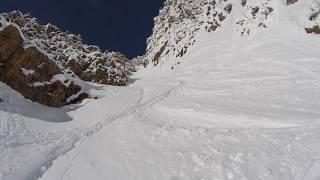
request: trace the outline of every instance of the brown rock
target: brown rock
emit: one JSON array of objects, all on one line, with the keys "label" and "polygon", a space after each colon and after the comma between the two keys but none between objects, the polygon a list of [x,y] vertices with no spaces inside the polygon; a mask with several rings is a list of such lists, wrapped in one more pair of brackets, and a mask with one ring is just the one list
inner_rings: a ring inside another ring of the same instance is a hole
[{"label": "brown rock", "polygon": [[0,33],[0,62],[4,60],[9,58],[22,44],[23,41],[21,37],[20,38],[20,33],[16,27],[15,29],[15,27],[11,25],[7,27],[1,32]]},{"label": "brown rock", "polygon": [[[127,85],[127,81],[121,80],[115,80],[118,79],[114,77],[114,74],[110,74],[106,71],[108,70],[98,69],[94,72],[83,72],[82,75],[83,76],[82,79],[93,82],[101,84],[109,84],[115,86],[125,86]],[[125,75],[126,74],[122,75],[125,76]]]},{"label": "brown rock", "polygon": [[152,61],[154,64],[155,65],[159,64],[159,60],[161,56],[165,50],[168,43],[168,41],[166,41],[162,47],[160,49],[155,55]]},{"label": "brown rock", "polygon": [[67,63],[68,68],[69,66],[70,68],[70,70],[74,72],[77,76],[80,76],[82,72],[82,68],[81,64],[76,61],[76,60],[73,59],[71,60]]},{"label": "brown rock", "polygon": [[219,12],[218,17],[220,22],[224,21],[226,17],[222,15],[224,14],[220,13]]},{"label": "brown rock", "polygon": [[216,31],[218,27],[219,26],[213,25],[211,25],[208,29],[209,32],[214,31]]},{"label": "brown rock", "polygon": [[317,26],[313,26],[312,28],[305,28],[305,29],[307,33],[311,33],[320,34],[320,29],[319,25],[315,25]]},{"label": "brown rock", "polygon": [[299,0],[287,0],[287,5],[290,5],[295,3]]},{"label": "brown rock", "polygon": [[119,63],[123,65],[130,60],[124,55],[118,52],[115,52],[110,54],[110,58],[114,61]]},{"label": "brown rock", "polygon": [[[0,53],[1,57],[0,76],[0,80],[22,94],[26,98],[44,105],[55,107],[60,107],[68,104],[67,98],[81,91],[81,87],[72,83],[68,87],[59,81],[51,82],[54,76],[58,74],[63,74],[59,67],[54,61],[50,59],[35,47],[22,48],[22,38],[21,38],[18,30],[13,26],[9,26],[0,32]],[[83,92],[71,102],[78,102],[89,96]],[[37,83],[43,83],[37,86],[33,84],[37,82]],[[27,73],[23,71],[29,71]]]},{"label": "brown rock", "polygon": [[[13,11],[11,12],[1,14],[4,18],[20,27],[22,33],[26,39],[31,41],[38,45],[40,51],[48,55],[57,64],[63,65],[64,66],[59,68],[65,68],[71,75],[71,70],[76,75],[83,80],[91,81],[99,83],[100,82],[114,82],[118,85],[121,82],[127,82],[120,84],[126,85],[128,80],[128,76],[123,76],[123,74],[128,75],[134,70],[126,57],[120,53],[116,53],[102,52],[98,46],[84,44],[81,39],[81,35],[76,35],[64,32],[57,27],[51,24],[43,25],[36,19],[27,14],[24,14],[19,11]],[[5,59],[8,59],[9,53],[17,51],[15,50],[9,51],[5,50]],[[0,56],[0,72],[3,67],[1,61],[1,53]],[[96,69],[100,69],[97,75],[95,75]],[[4,48],[9,48],[6,44]],[[114,77],[116,79],[109,80]],[[0,42],[4,42],[2,39]],[[114,85],[113,83],[108,85]],[[73,55],[77,54],[77,56]]]}]

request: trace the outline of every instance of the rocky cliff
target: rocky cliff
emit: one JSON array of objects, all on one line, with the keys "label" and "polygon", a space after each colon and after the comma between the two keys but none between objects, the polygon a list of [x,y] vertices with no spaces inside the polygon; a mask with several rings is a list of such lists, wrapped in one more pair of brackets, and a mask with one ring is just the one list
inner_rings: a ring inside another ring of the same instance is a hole
[{"label": "rocky cliff", "polygon": [[149,64],[158,65],[164,59],[178,59],[186,54],[195,44],[201,34],[208,33],[213,33],[222,30],[225,25],[225,21],[229,20],[233,22],[230,36],[237,35],[240,37],[252,36],[269,28],[278,23],[285,23],[291,21],[299,25],[299,27],[308,33],[313,33],[320,34],[320,2],[317,0],[288,0],[284,1],[276,0],[166,0],[163,7],[160,11],[159,16],[154,18],[155,24],[152,35],[147,41],[146,60]]},{"label": "rocky cliff", "polygon": [[96,46],[83,44],[80,37],[63,31],[51,24],[43,25],[36,19],[27,14],[24,14],[18,11],[14,11],[9,13],[0,14],[0,80],[19,92],[27,98],[45,105],[56,107],[60,107],[67,104],[77,102],[90,96],[82,90],[80,80],[88,81],[103,84],[122,86],[128,85],[128,75],[136,69],[131,63],[123,54],[116,52],[103,52]]}]

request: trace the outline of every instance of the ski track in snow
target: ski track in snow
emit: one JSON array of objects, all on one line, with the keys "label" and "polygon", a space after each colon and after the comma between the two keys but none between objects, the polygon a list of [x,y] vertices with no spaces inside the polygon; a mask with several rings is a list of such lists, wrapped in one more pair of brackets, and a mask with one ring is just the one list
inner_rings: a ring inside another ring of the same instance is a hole
[{"label": "ski track in snow", "polygon": [[[97,124],[92,128],[85,130],[85,138],[90,137],[94,135],[104,128],[109,124],[110,124],[115,121],[121,119],[138,112],[149,106],[151,106],[156,103],[164,99],[170,95],[175,89],[180,87],[184,84],[181,81],[178,86],[171,89],[161,94],[144,101],[143,102],[144,94],[144,90],[140,88],[140,94],[141,94],[139,99],[135,104],[124,111],[111,116],[106,118],[106,120]],[[63,174],[61,178],[62,179],[64,179],[65,175],[67,174],[69,169],[73,167],[72,166],[75,160],[78,156],[80,152],[78,152],[72,159],[69,163],[69,168],[66,169]],[[60,156],[68,152],[64,153],[59,155]]]},{"label": "ski track in snow", "polygon": [[[15,112],[14,107],[10,106],[10,96],[1,91],[1,98],[7,103],[1,103],[1,151],[0,156],[2,161],[12,163],[0,169],[9,169],[1,173],[3,179],[77,179],[74,174],[82,171],[79,166],[87,163],[83,159],[89,152],[100,151],[94,147],[99,146],[100,141],[114,133],[114,150],[119,158],[119,168],[123,174],[132,179],[168,179],[172,180],[187,179],[210,179],[287,180],[316,180],[320,175],[316,173],[320,160],[320,141],[318,137],[318,132],[320,125],[317,120],[320,115],[318,111],[319,104],[309,101],[308,93],[318,96],[319,81],[315,72],[295,64],[284,62],[263,61],[259,60],[243,64],[223,65],[209,70],[204,66],[198,66],[198,73],[194,72],[192,76],[188,76],[189,71],[182,71],[181,75],[170,75],[177,77],[163,76],[152,78],[143,78],[130,87],[140,92],[134,103],[121,111],[109,114],[102,120],[87,128],[58,132],[42,133],[33,132],[27,129],[24,117],[10,112]],[[28,177],[16,177],[11,174],[28,164],[29,159],[18,158],[13,161],[9,159],[15,155],[8,152],[12,150],[22,150],[30,146],[41,148],[39,152],[49,156],[43,161],[31,172],[26,173]],[[51,175],[59,163],[63,163],[66,168]],[[149,169],[154,175],[148,175],[144,169]],[[297,92],[291,92],[286,90],[297,88]],[[262,73],[258,72],[260,67],[265,67]],[[115,172],[114,179],[121,175]],[[99,157],[103,161],[109,162],[103,157]],[[105,169],[106,173],[113,174],[109,170]],[[289,74],[281,72],[284,68]],[[302,94],[296,93],[303,89]],[[301,85],[295,83],[300,80]]]},{"label": "ski track in snow", "polygon": [[[24,116],[16,104],[17,93],[0,84],[0,97],[5,102],[0,102],[0,180],[80,180],[95,179],[128,180],[310,180],[320,180],[320,101],[320,52],[319,37],[311,37],[285,31],[296,26],[295,22],[288,21],[288,17],[281,17],[274,26],[251,39],[238,39],[231,31],[234,24],[229,17],[215,33],[201,33],[197,42],[182,59],[163,59],[164,63],[154,68],[143,69],[134,75],[135,82],[128,87],[104,87],[96,92],[100,98],[89,102],[75,110],[70,110],[67,114],[74,118],[72,122],[51,123]],[[36,108],[40,107],[23,99],[24,104]],[[180,66],[175,66],[173,71],[169,70],[178,61]],[[233,7],[234,11],[236,16],[238,7]]]},{"label": "ski track in snow", "polygon": [[[13,133],[17,132],[21,135],[26,135],[31,136],[33,142],[28,142],[24,145],[39,145],[44,146],[40,142],[44,142],[47,144],[53,144],[54,148],[57,153],[53,153],[53,157],[49,158],[47,162],[38,167],[43,167],[49,168],[52,163],[57,157],[62,156],[69,151],[75,147],[75,145],[79,146],[84,141],[98,132],[106,126],[112,122],[130,115],[130,114],[135,113],[144,108],[150,106],[159,101],[160,101],[170,95],[174,88],[161,94],[151,98],[143,101],[143,98],[145,98],[143,89],[140,90],[140,97],[137,102],[125,110],[112,115],[107,116],[104,121],[100,121],[93,126],[89,128],[85,129],[76,129],[69,132],[64,132],[53,134],[46,134],[45,136],[41,134],[33,134],[30,132],[23,134],[24,129],[15,127],[23,125],[23,120],[20,120],[20,122],[15,123],[16,119],[11,112],[9,117],[0,123],[8,123],[1,127],[1,132],[9,134],[4,138],[0,139],[7,143],[4,147],[10,147],[21,146],[25,144],[17,144],[17,142],[11,142],[15,144],[13,145],[8,143],[12,136],[18,139],[24,139],[26,138],[15,137]],[[39,168],[38,173],[32,172],[29,178],[37,179],[37,177],[41,177],[44,172]],[[5,105],[4,111],[8,111],[6,110],[11,106]],[[70,163],[70,169],[72,166],[72,160]],[[4,98],[5,102],[8,99]],[[6,117],[5,115],[1,117]],[[66,168],[66,173],[68,170]],[[58,136],[55,138],[53,137]],[[76,158],[77,156],[73,157]],[[182,82],[179,83],[182,84]]]},{"label": "ski track in snow", "polygon": [[[155,146],[159,149],[155,154],[162,152],[171,153],[180,158],[188,167],[175,167],[169,164],[164,166],[152,157],[147,161],[150,167],[164,170],[171,175],[171,179],[211,179],[213,172],[215,179],[291,179],[297,180],[304,179],[307,173],[320,158],[318,154],[319,146],[314,149],[305,149],[304,142],[308,148],[311,144],[320,143],[316,135],[320,123],[315,122],[287,122],[281,123],[264,120],[264,125],[257,124],[247,128],[247,118],[239,124],[232,122],[226,122],[227,126],[214,127],[222,122],[209,127],[210,123],[204,125],[192,118],[188,121],[191,114],[184,115],[183,107],[185,103],[179,103],[180,99],[190,98],[190,94],[186,97],[184,92],[189,92],[203,87],[187,79],[180,82],[179,86],[164,92],[154,98],[150,98],[150,94],[143,93],[136,107],[118,115],[115,119],[120,121],[113,121],[124,130],[115,133],[117,137],[115,150],[119,153],[122,170],[132,175],[132,179],[141,179],[144,175],[138,168],[142,167],[143,163],[136,166],[135,157],[143,155],[139,148],[127,146],[134,140],[142,138],[143,143],[138,145],[147,149]],[[266,117],[269,113],[262,112],[256,113],[256,109],[248,109],[244,107],[238,109],[232,106],[227,106],[232,104],[207,109],[227,110],[225,114],[232,114],[245,113],[244,117],[253,115],[253,117]],[[71,169],[78,169],[71,164],[81,164],[81,156],[87,153],[82,151],[74,155],[61,179],[75,179]],[[187,101],[196,103],[196,99],[207,98],[209,93],[216,97],[224,89],[212,91],[208,86],[205,93],[194,92],[194,99]],[[163,111],[162,106],[166,106],[171,109],[170,104],[171,99],[181,107],[171,114],[167,109]],[[130,138],[122,143],[120,139],[124,132],[128,133]],[[161,83],[146,92],[151,93],[159,87],[166,86]],[[190,113],[199,112],[198,118],[204,117],[203,112],[196,109]],[[88,145],[86,144],[75,151],[87,149]],[[228,81],[224,79],[223,82],[234,85],[234,81]],[[142,87],[153,82],[144,82],[141,86]],[[208,85],[221,82],[210,82],[206,80]],[[262,81],[273,80],[262,77]],[[260,80],[250,80],[250,84]],[[107,133],[110,129],[106,128],[103,132]],[[127,120],[130,116],[134,120]],[[300,157],[303,153],[307,157]],[[224,117],[223,121],[229,119]],[[156,176],[150,179],[157,179]],[[146,126],[141,129],[141,125]]]},{"label": "ski track in snow", "polygon": [[[259,58],[245,62],[221,64],[208,70],[208,64],[200,64],[210,60],[209,58],[194,64],[193,59],[198,60],[200,55],[206,52],[206,48],[191,55],[185,66],[181,64],[181,70],[166,76],[152,77],[145,76],[135,83],[135,87],[141,88],[144,92],[137,107],[123,114],[101,131],[66,155],[72,157],[71,164],[63,174],[62,179],[86,179],[78,174],[84,170],[89,177],[100,177],[104,179],[165,179],[176,180],[195,179],[277,180],[319,180],[318,170],[320,158],[320,140],[318,136],[320,111],[320,104],[313,100],[320,96],[318,72],[309,67],[300,65],[299,59],[282,61],[272,58],[268,61],[264,58]],[[89,155],[96,164],[105,163],[104,173],[94,169],[83,169],[88,162],[87,155],[96,151],[95,147],[102,142],[108,146],[97,151],[109,154],[105,157],[100,155]],[[43,180],[51,179],[60,173],[56,169],[62,164],[67,164],[71,162],[63,157],[57,159],[55,166],[44,174]],[[226,57],[213,54],[212,59],[220,60]],[[108,157],[117,157],[116,161],[108,162]],[[169,84],[181,84],[172,89]],[[220,54],[229,54],[232,52],[225,52]],[[314,61],[316,68],[319,63]],[[261,45],[254,48],[262,48]]]},{"label": "ski track in snow", "polygon": [[[114,150],[119,158],[119,169],[133,179],[168,179],[172,180],[187,179],[210,179],[287,180],[316,180],[320,175],[316,173],[320,160],[320,140],[317,135],[320,125],[318,121],[320,114],[317,110],[320,105],[311,101],[312,97],[308,97],[308,92],[316,98],[318,94],[319,80],[316,73],[304,67],[289,62],[267,61],[258,60],[253,62],[231,65],[221,65],[210,70],[205,66],[194,66],[179,74],[151,78],[145,77],[129,88],[139,91],[136,101],[120,112],[112,112],[89,128],[78,128],[67,131],[43,133],[31,132],[25,125],[25,119],[20,115],[11,112],[15,112],[9,95],[2,90],[0,96],[6,103],[0,103],[1,108],[0,135],[1,161],[8,162],[7,167],[1,166],[1,173],[2,179],[75,179],[75,173],[81,172],[79,165],[86,164],[83,159],[92,147],[91,153],[98,150],[94,147],[99,146],[100,141],[114,133]],[[38,148],[40,153],[48,156],[31,172],[26,172],[27,177],[18,177],[6,173],[13,173],[18,171],[30,161],[29,157],[10,160],[15,155],[9,151],[18,150],[22,151],[30,146]],[[55,174],[51,174],[59,163],[63,163],[66,168]],[[142,169],[148,169],[155,174],[149,175]],[[119,174],[115,173],[113,178],[116,179]],[[102,157],[98,157],[105,161],[109,160]],[[192,76],[187,75],[194,70]],[[106,173],[113,174],[106,169]],[[264,71],[259,72],[262,66]],[[91,142],[95,145],[88,146]],[[196,72],[193,68],[199,68]],[[200,53],[192,56],[197,57]]]},{"label": "ski track in snow", "polygon": [[[115,131],[116,135],[123,136],[129,139],[123,140],[117,139],[115,148],[119,155],[122,169],[136,179],[146,179],[142,173],[137,167],[149,166],[168,173],[169,179],[212,179],[212,173],[216,179],[285,179],[299,180],[307,178],[313,180],[317,175],[308,175],[309,170],[314,172],[320,159],[317,132],[320,124],[311,118],[320,116],[316,111],[313,116],[311,111],[301,111],[303,117],[310,115],[310,121],[291,121],[277,122],[277,118],[286,117],[280,111],[274,115],[267,113],[268,105],[266,111],[259,111],[254,104],[258,107],[263,105],[252,100],[253,105],[247,106],[237,106],[240,96],[233,94],[234,90],[229,86],[246,86],[267,81],[284,80],[281,76],[247,78],[243,79],[238,73],[240,69],[249,69],[242,65],[214,70],[208,78],[195,81],[191,78],[182,77],[165,82],[158,81],[154,79],[139,81],[132,87],[141,92],[135,103],[124,110],[117,113],[108,115],[105,119],[86,129],[74,129],[69,132],[58,132],[46,134],[35,134],[27,129],[21,116],[10,113],[1,122],[1,148],[17,148],[30,145],[42,146],[46,145],[55,152],[53,157],[48,158],[48,162],[40,165],[46,167],[46,171],[39,170],[32,173],[34,180],[41,176],[44,180],[50,174],[51,164],[55,165],[62,158],[70,153],[71,158],[66,162],[66,167],[60,175],[54,175],[60,179],[72,179],[74,170],[85,153],[86,144],[93,140],[99,132],[103,133],[110,131],[109,126],[119,126],[124,131]],[[156,154],[164,152],[178,162],[183,162],[184,166],[173,166],[170,162],[166,165],[158,159],[146,154],[146,164],[142,162],[134,165],[143,152],[138,146],[144,147],[148,150],[156,148],[152,152]],[[9,110],[10,98],[3,94],[0,96],[9,104],[1,103],[2,109],[1,113],[14,112],[14,108]],[[235,117],[244,120],[237,123],[236,121],[232,122],[228,118],[218,119],[227,114],[231,120]],[[262,120],[264,124],[248,121],[250,115],[258,121]],[[137,146],[129,144],[136,139],[142,139]],[[208,99],[213,98],[217,103],[206,104]],[[306,79],[314,79],[306,71]],[[227,73],[231,68],[237,76]],[[302,69],[295,67],[293,71],[298,72]],[[259,117],[268,117],[275,120],[262,119]],[[124,136],[125,131],[128,131],[129,137]],[[247,89],[239,89],[241,93]],[[22,138],[18,136],[23,136],[31,138]],[[21,139],[28,142],[19,142]],[[255,65],[251,63],[247,66]],[[158,179],[155,177],[149,179]],[[251,101],[250,97],[247,102]]]}]

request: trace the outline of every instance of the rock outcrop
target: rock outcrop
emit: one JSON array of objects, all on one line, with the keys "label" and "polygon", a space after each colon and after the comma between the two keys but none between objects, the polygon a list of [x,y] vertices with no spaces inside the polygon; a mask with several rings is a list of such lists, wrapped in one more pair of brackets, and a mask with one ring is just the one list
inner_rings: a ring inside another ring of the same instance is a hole
[{"label": "rock outcrop", "polygon": [[[126,64],[122,64],[114,61],[111,58],[110,52],[103,52],[98,46],[83,44],[80,35],[70,34],[61,30],[52,24],[43,25],[39,23],[37,19],[32,17],[28,14],[23,14],[17,10],[9,13],[3,13],[2,17],[8,21],[17,25],[20,29],[26,40],[25,45],[30,44],[36,46],[48,55],[53,60],[65,68],[70,70],[81,79],[97,83],[121,86],[127,85],[127,74],[131,74],[126,67]],[[123,56],[124,60],[128,60]]]},{"label": "rock outcrop", "polygon": [[71,100],[74,102],[78,102],[87,97],[89,95],[81,91],[81,86],[74,84],[69,78],[65,78],[63,83],[58,77],[64,76],[58,65],[35,47],[32,46],[24,48],[22,43],[24,42],[18,29],[11,24],[3,29],[0,33],[0,80],[19,92],[25,97],[33,101],[35,101],[48,106],[56,107],[60,107],[69,103],[68,98],[74,95],[78,95]]},{"label": "rock outcrop", "polygon": [[155,24],[152,35],[148,38],[147,43],[146,58],[154,65],[158,65],[163,57],[181,57],[188,52],[189,47],[193,46],[200,32],[204,27],[207,32],[215,31],[219,28],[224,20],[232,11],[232,5],[227,1],[219,1],[211,0],[213,1],[201,0],[197,1],[193,0],[192,1],[180,0],[166,0],[163,7],[160,11],[160,15],[154,18]]},{"label": "rock outcrop", "polygon": [[[258,33],[263,32],[275,24],[280,23],[284,20],[299,24],[307,33],[314,33],[319,34],[320,28],[319,8],[320,4],[318,0],[310,0],[306,1],[298,0],[274,1],[270,0],[241,0],[237,1],[227,0],[166,0],[158,16],[154,18],[155,24],[152,34],[147,41],[147,48],[145,57],[149,63],[154,66],[161,64],[163,59],[171,60],[170,64],[175,65],[179,64],[181,57],[188,53],[197,42],[202,34],[211,33],[215,33],[223,29],[228,23],[228,27],[230,36],[251,37]],[[304,15],[309,14],[309,17]]]},{"label": "rock outcrop", "polygon": [[40,24],[36,19],[27,14],[24,14],[18,11],[14,11],[9,13],[0,14],[0,80],[19,92],[25,97],[31,100],[48,106],[59,107],[72,103],[76,103],[89,96],[87,93],[83,92],[80,81],[82,80],[96,83],[120,86],[124,86],[128,84],[128,77],[135,69],[131,62],[123,54],[114,52],[103,52],[96,46],[83,44],[80,36],[78,36],[64,32],[55,26],[50,24],[44,25]]}]

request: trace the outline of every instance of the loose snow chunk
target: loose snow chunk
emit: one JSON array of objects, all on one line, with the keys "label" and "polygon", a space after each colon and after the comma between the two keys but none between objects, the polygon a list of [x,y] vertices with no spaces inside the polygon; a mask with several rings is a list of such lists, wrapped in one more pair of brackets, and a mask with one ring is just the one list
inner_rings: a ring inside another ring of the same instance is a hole
[{"label": "loose snow chunk", "polygon": [[55,75],[54,75],[50,81],[51,82],[59,81],[67,87],[69,87],[72,82],[65,74],[57,74]]},{"label": "loose snow chunk", "polygon": [[53,76],[52,81],[56,81],[57,80],[62,82],[66,80],[66,76],[63,74],[57,74]]},{"label": "loose snow chunk", "polygon": [[32,84],[32,88],[33,87],[45,86],[45,83],[41,82],[35,82]]},{"label": "loose snow chunk", "polygon": [[57,74],[53,76],[51,80],[51,82],[59,81],[63,83],[67,80],[67,77],[63,74]]},{"label": "loose snow chunk", "polygon": [[36,71],[32,70],[29,70],[24,68],[20,68],[20,69],[25,76],[33,75],[32,74]]}]

